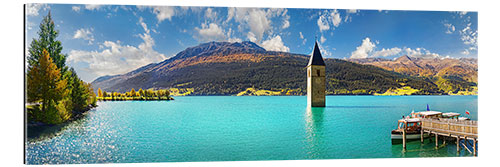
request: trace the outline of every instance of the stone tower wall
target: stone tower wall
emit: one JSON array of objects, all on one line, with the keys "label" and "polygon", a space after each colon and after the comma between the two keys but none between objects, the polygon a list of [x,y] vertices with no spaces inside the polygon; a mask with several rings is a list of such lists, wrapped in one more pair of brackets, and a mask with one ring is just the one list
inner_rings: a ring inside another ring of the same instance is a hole
[{"label": "stone tower wall", "polygon": [[325,107],[326,83],[325,72],[325,66],[313,65],[311,65],[307,67],[307,98],[308,106],[315,107]]}]

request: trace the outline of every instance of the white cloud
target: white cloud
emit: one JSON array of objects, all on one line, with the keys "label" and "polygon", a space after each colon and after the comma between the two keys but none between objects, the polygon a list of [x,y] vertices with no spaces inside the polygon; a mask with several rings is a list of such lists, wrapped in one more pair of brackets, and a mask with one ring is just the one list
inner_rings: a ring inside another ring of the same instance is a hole
[{"label": "white cloud", "polygon": [[[288,9],[278,8],[267,8],[269,9],[261,8],[227,8],[227,17],[220,25],[224,25],[223,28],[231,21],[234,20],[238,31],[244,34],[246,33],[246,40],[254,42],[261,45],[264,38],[268,39],[277,35],[273,32],[281,32],[281,30],[285,29],[290,27],[290,17],[287,13]],[[280,20],[280,23],[273,23],[273,20]],[[282,36],[284,34],[278,33]]]},{"label": "white cloud", "polygon": [[125,5],[120,5],[119,8],[125,11],[130,11],[133,9],[129,6]]},{"label": "white cloud", "polygon": [[448,34],[452,34],[455,30],[455,26],[449,23],[445,23],[444,25],[447,29],[445,33]]},{"label": "white cloud", "polygon": [[221,27],[214,23],[210,23],[209,25],[205,24],[202,24],[201,28],[196,27],[195,29],[199,36],[197,38],[201,41],[216,41],[225,40],[226,38],[224,30]]},{"label": "white cloud", "polygon": [[226,34],[226,38],[228,38],[228,42],[242,42],[242,39],[236,37],[232,37],[233,35],[232,27],[231,29],[230,27]]},{"label": "white cloud", "polygon": [[72,6],[72,10],[76,12],[80,12],[81,8],[80,6]]},{"label": "white cloud", "polygon": [[202,12],[206,12],[205,8],[206,9],[208,7],[196,6],[181,6],[179,7],[173,7],[175,12],[175,15],[179,15],[194,14],[205,14]]},{"label": "white cloud", "polygon": [[88,64],[87,68],[83,69],[87,72],[98,76],[122,74],[150,63],[162,61],[166,58],[164,54],[159,53],[153,49],[155,42],[148,32],[138,35],[144,41],[137,46],[122,45],[120,41],[113,42],[111,41],[105,41],[100,47],[102,51],[93,51],[71,50],[67,60],[70,63],[84,62]]},{"label": "white cloud", "polygon": [[85,69],[88,72],[95,74],[99,76],[106,75],[111,75],[122,74],[130,71],[137,68],[148,64],[153,62],[157,62],[165,59],[165,56],[155,51],[151,48],[148,48],[150,45],[143,43],[138,47],[127,45],[123,46],[117,42],[105,41],[103,46],[105,49],[101,51],[93,51],[71,50],[67,61],[72,63],[81,62],[85,62],[89,64],[89,67]]},{"label": "white cloud", "polygon": [[147,10],[148,10],[155,15],[157,20],[159,24],[160,23],[167,19],[171,21],[174,16],[180,16],[188,14],[192,14],[199,15],[197,14],[207,17],[216,18],[217,12],[214,11],[213,8],[209,8],[205,11],[206,7],[192,6],[182,6],[178,7],[172,6],[142,6],[138,5],[136,6],[140,11]]},{"label": "white cloud", "polygon": [[27,20],[26,21],[26,26],[27,30],[31,30],[33,27],[34,25],[35,27],[35,23],[31,22]]},{"label": "white cloud", "polygon": [[355,9],[347,9],[347,13],[356,13],[360,10]]},{"label": "white cloud", "polygon": [[148,34],[150,33],[150,31],[147,26],[147,25],[144,21],[142,17],[140,17],[139,20],[139,24],[143,27],[144,31]]},{"label": "white cloud", "polygon": [[264,32],[265,32],[271,28],[270,25],[270,20],[266,17],[266,13],[262,10],[256,9],[254,9],[249,12],[248,24],[250,27],[250,31],[255,33],[254,34],[257,36],[257,40],[259,41],[262,39]]},{"label": "white cloud", "polygon": [[247,39],[249,39],[249,41],[254,42],[258,41],[257,40],[257,38],[256,38],[254,33],[250,32],[248,32],[247,35]]},{"label": "white cloud", "polygon": [[469,51],[477,50],[478,45],[477,44],[478,31],[476,30],[472,30],[471,25],[471,23],[468,23],[466,27],[460,31],[461,40],[462,40],[464,44],[469,46],[470,47],[465,50],[467,51],[461,52],[466,55],[467,55],[471,52]]},{"label": "white cloud", "polygon": [[320,32],[327,30],[331,29],[330,28],[330,27],[327,20],[325,16],[322,15],[318,18],[317,23],[317,24],[319,28]]},{"label": "white cloud", "polygon": [[[476,26],[476,29],[473,29],[471,20],[471,16],[467,16],[468,12],[466,11],[453,11],[455,12],[450,12],[457,15],[465,24],[465,26],[464,26],[460,24],[456,24],[457,27],[453,26],[452,29],[457,31],[459,35],[461,40],[465,46],[463,49],[464,49],[461,53],[464,55],[468,55],[472,53],[476,53],[477,55],[477,52],[473,52],[473,51],[477,51],[478,47],[477,39],[478,35],[478,31]],[[457,16],[454,16],[454,18],[457,18]],[[450,31],[446,31],[447,34]],[[447,26],[446,23],[445,26]]]},{"label": "white cloud", "polygon": [[460,53],[464,54],[462,55],[469,55],[470,53],[471,52],[467,49],[466,49]]},{"label": "white cloud", "polygon": [[93,34],[92,31],[93,33],[93,28],[87,29],[82,28],[77,30],[76,30],[74,35],[73,36],[74,39],[83,39],[88,41],[89,45],[93,44],[94,38]]},{"label": "white cloud", "polygon": [[300,39],[303,39],[302,44],[302,45],[306,45],[305,44],[307,40],[308,39],[305,39],[302,33],[303,32],[299,32],[300,37],[299,35]]},{"label": "white cloud", "polygon": [[234,38],[230,38],[229,37],[228,42],[242,42],[243,40],[239,38],[233,37]]},{"label": "white cloud", "polygon": [[205,17],[210,19],[214,19],[217,18],[217,12],[213,11],[213,8],[207,8],[205,13]]},{"label": "white cloud", "polygon": [[45,10],[50,7],[46,6],[48,5],[35,3],[29,3],[31,4],[26,4],[26,15],[29,16],[38,16],[39,14],[40,9],[44,8],[43,9]]},{"label": "white cloud", "polygon": [[336,27],[338,27],[341,21],[340,13],[335,9],[330,15],[330,20],[331,18],[332,24]]},{"label": "white cloud", "polygon": [[270,8],[267,11],[267,15],[270,17],[287,16],[287,14],[288,10],[284,8]]},{"label": "white cloud", "polygon": [[290,25],[290,24],[289,20],[284,20],[283,24],[282,29],[285,29],[289,27]]},{"label": "white cloud", "polygon": [[368,37],[363,40],[361,45],[357,47],[355,51],[353,52],[352,53],[350,58],[367,58],[369,57],[369,53],[371,53],[374,49],[376,45],[370,41],[370,37],[369,39]]},{"label": "white cloud", "polygon": [[347,9],[346,12],[346,16],[344,18],[344,22],[351,22],[352,20],[352,16],[350,15],[359,15],[359,10],[355,9]]},{"label": "white cloud", "polygon": [[333,25],[332,30],[336,27],[338,27],[342,21],[342,19],[339,12],[335,9],[336,10],[330,11],[327,10],[321,13],[317,21],[317,24],[319,28],[320,32],[322,32],[330,29],[330,25]]},{"label": "white cloud", "polygon": [[350,58],[360,58],[381,57],[385,57],[394,56],[402,54],[406,54],[410,57],[419,58],[429,59],[427,58],[443,58],[442,56],[436,53],[431,52],[428,50],[424,48],[418,48],[414,49],[405,47],[404,49],[403,49],[396,47],[388,49],[384,48],[381,50],[375,51],[376,45],[380,42],[376,41],[374,44],[368,37],[363,40],[361,45],[357,47],[355,51],[353,52],[352,53]]},{"label": "white cloud", "polygon": [[275,37],[268,40],[263,41],[261,46],[267,50],[272,51],[276,51],[289,52],[289,48],[285,46],[280,36],[278,35],[275,36]]},{"label": "white cloud", "polygon": [[101,9],[102,5],[94,4],[87,4],[86,6],[85,4],[85,9],[90,10],[97,10]]},{"label": "white cloud", "polygon": [[[331,49],[328,47],[330,46],[324,45],[323,46],[320,42],[319,47],[320,51],[324,58],[325,57],[329,57],[333,54],[328,50],[335,50],[335,48]],[[312,55],[313,50],[311,53]]]},{"label": "white cloud", "polygon": [[283,21],[283,26],[280,28],[284,29],[288,28],[290,26],[290,22],[289,19],[290,21],[290,16],[286,14],[287,12],[286,8],[283,13],[282,11]]},{"label": "white cloud", "polygon": [[175,7],[169,6],[155,6],[157,7],[153,7],[153,12],[156,16],[159,23],[166,19],[171,20],[171,19],[175,14]]},{"label": "white cloud", "polygon": [[404,50],[409,57],[420,58],[441,58],[441,56],[439,54],[430,52],[430,51],[424,48],[419,48],[413,49],[409,48],[405,48]]},{"label": "white cloud", "polygon": [[240,22],[240,31],[242,31],[242,28],[249,28],[249,32],[246,37],[251,41],[260,42],[262,39],[265,33],[271,30],[271,22],[270,18],[278,14],[275,12],[271,12],[275,9],[268,9],[267,13],[264,9],[255,8],[228,8],[228,22],[232,18],[234,18],[236,22]]},{"label": "white cloud", "polygon": [[379,51],[375,51],[371,56],[372,57],[385,57],[397,55],[403,50],[397,47],[393,47],[395,48],[387,49],[383,48],[383,49]]},{"label": "white cloud", "polygon": [[229,21],[234,17],[236,8],[232,7],[229,7],[227,13],[228,13],[226,21],[227,23]]},{"label": "white cloud", "polygon": [[324,43],[326,40],[326,38],[322,35],[320,39],[320,43]]}]

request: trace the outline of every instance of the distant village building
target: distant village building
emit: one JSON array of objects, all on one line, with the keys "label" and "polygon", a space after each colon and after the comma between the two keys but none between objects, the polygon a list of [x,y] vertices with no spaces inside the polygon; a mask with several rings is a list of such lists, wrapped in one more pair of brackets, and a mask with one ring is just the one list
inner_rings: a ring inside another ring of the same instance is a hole
[{"label": "distant village building", "polygon": [[310,58],[309,62],[307,66],[307,98],[308,106],[313,107],[325,107],[326,97],[325,99],[326,91],[326,81],[325,77],[326,73],[325,68],[325,63],[320,52],[317,42],[315,42],[314,50]]}]

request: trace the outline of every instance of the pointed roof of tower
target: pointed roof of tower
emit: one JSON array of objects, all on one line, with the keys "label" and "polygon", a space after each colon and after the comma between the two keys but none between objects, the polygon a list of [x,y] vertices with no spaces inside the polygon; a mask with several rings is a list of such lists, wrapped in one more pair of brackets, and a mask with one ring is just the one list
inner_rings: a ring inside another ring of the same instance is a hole
[{"label": "pointed roof of tower", "polygon": [[318,65],[325,66],[324,60],[323,59],[319,48],[317,42],[315,42],[315,45],[314,50],[307,66],[314,65]]}]

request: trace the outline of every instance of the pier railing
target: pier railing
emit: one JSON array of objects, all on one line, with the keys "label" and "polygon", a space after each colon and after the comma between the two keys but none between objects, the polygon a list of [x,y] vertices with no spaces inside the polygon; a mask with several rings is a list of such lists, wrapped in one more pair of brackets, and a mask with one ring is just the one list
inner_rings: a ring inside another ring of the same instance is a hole
[{"label": "pier railing", "polygon": [[436,133],[441,133],[440,135],[454,136],[459,137],[476,138],[477,140],[478,134],[478,126],[477,121],[468,120],[448,119],[436,119],[422,118],[421,120],[422,126],[421,126],[423,131],[431,131]]}]

